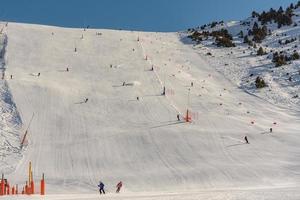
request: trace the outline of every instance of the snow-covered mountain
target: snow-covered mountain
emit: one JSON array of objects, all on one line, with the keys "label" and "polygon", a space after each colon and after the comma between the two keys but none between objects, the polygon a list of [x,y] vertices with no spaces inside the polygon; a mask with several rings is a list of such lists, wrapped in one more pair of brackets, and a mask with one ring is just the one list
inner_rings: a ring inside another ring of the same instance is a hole
[{"label": "snow-covered mountain", "polygon": [[[244,26],[239,22],[223,23],[232,36],[236,47],[226,48],[214,46],[215,39],[210,37],[197,44],[187,37],[191,32],[165,33],[63,28],[47,26],[13,23],[2,23],[2,61],[3,79],[0,86],[1,122],[1,170],[12,184],[22,185],[26,181],[29,161],[33,163],[33,176],[36,181],[45,173],[47,188],[47,199],[97,199],[97,183],[103,181],[109,194],[102,198],[113,199],[263,199],[300,199],[300,134],[298,99],[290,97],[297,94],[297,61],[277,68],[273,67],[271,50],[290,49],[298,43],[298,27],[284,26],[279,29],[270,23],[267,28],[274,27],[269,35],[255,48],[243,43],[243,39],[237,36],[241,29],[252,27],[257,18],[248,18]],[[267,81],[267,87],[258,90],[253,83],[258,75]],[[120,194],[114,196],[115,185],[120,179],[125,184]],[[280,47],[278,40],[285,40],[296,36],[297,41]],[[255,56],[260,45],[269,53],[262,56]],[[187,123],[184,119],[188,108],[192,121]],[[21,142],[28,127],[25,144],[21,149]],[[292,81],[285,80],[287,72],[293,76]],[[244,142],[245,135],[251,144]],[[221,24],[213,28],[218,31]],[[166,96],[162,95],[165,86]]]},{"label": "snow-covered mountain", "polygon": [[[299,56],[300,48],[299,44],[300,36],[300,3],[288,6],[285,10],[281,8],[277,9],[273,9],[259,13],[253,12],[251,17],[245,20],[228,22],[216,22],[193,29],[189,30],[186,36],[189,36],[196,31],[200,33],[218,31],[224,29],[232,36],[232,41],[235,47],[225,48],[216,48],[216,44],[215,37],[210,36],[206,37],[200,36],[204,40],[194,45],[194,49],[204,56],[208,62],[214,62],[218,70],[239,87],[244,90],[260,97],[279,106],[287,107],[299,110],[300,102],[299,94],[300,84],[300,63]],[[266,33],[264,37],[261,41],[255,41],[253,31],[256,24],[260,30],[265,27]],[[258,76],[262,78],[266,83],[267,87],[258,90],[255,85],[255,81]],[[284,62],[278,65],[274,60],[274,53],[276,52],[286,58]],[[290,15],[290,21],[285,22],[289,24],[280,25],[277,15],[284,16]],[[259,48],[262,48],[264,56],[257,55]],[[245,41],[245,37],[247,37],[248,42]],[[208,52],[212,56],[207,55]],[[295,54],[296,58],[292,58]]]}]

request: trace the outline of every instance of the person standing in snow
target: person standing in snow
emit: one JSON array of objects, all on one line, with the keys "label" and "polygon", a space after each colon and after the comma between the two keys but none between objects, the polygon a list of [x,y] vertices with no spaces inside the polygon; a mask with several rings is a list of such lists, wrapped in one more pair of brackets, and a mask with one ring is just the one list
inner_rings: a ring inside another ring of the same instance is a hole
[{"label": "person standing in snow", "polygon": [[272,128],[270,128],[270,133],[272,133]]},{"label": "person standing in snow", "polygon": [[162,95],[165,96],[165,90],[166,90],[164,85]]},{"label": "person standing in snow", "polygon": [[248,144],[249,144],[247,136],[245,136],[244,139],[247,145]]},{"label": "person standing in snow", "polygon": [[88,102],[88,98],[86,98],[85,101],[86,104]]},{"label": "person standing in snow", "polygon": [[116,186],[117,188],[116,193],[119,193],[121,189],[122,185],[122,181],[120,181]]},{"label": "person standing in snow", "polygon": [[180,121],[180,116],[181,115],[177,114],[177,121]]},{"label": "person standing in snow", "polygon": [[40,75],[40,71],[38,74],[38,78]]},{"label": "person standing in snow", "polygon": [[98,186],[99,188],[99,192],[101,196],[102,193],[105,194],[104,186],[105,186],[103,182],[100,181]]}]

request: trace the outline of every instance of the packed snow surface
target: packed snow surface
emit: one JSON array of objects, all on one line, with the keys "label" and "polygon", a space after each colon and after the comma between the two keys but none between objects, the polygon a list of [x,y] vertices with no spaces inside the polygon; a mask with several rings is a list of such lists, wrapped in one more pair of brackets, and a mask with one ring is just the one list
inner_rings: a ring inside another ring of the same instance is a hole
[{"label": "packed snow surface", "polygon": [[[5,136],[7,141],[15,139],[15,133],[21,141],[34,112],[23,149],[14,143],[16,151],[12,156],[14,162],[8,162],[9,169],[5,175],[13,184],[22,184],[26,181],[29,161],[33,164],[33,178],[38,182],[45,172],[47,199],[99,199],[97,185],[100,180],[104,182],[108,194],[102,199],[291,199],[300,199],[300,112],[290,107],[278,106],[271,101],[246,92],[239,87],[219,70],[219,64],[193,48],[193,45],[184,43],[182,33],[155,33],[124,31],[81,29],[71,29],[27,24],[9,23],[2,32],[7,35],[5,59],[5,82],[1,82],[1,95],[7,93],[11,100],[11,111],[17,120],[12,124],[0,122],[13,129],[12,136]],[[121,179],[124,184],[120,195],[114,194],[115,186]],[[185,123],[184,118],[188,108],[192,118],[192,123]],[[166,89],[166,96],[161,96],[164,85]],[[245,144],[244,136],[248,137],[250,144]],[[1,142],[1,155],[5,151]],[[177,121],[177,114],[180,114],[181,121]],[[1,106],[5,105],[0,98]],[[41,198],[36,195],[33,199]]]}]

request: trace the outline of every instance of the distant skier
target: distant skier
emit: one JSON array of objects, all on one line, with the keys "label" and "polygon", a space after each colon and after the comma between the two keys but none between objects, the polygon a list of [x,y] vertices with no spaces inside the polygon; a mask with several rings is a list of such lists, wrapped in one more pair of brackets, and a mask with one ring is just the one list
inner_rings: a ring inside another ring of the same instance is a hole
[{"label": "distant skier", "polygon": [[180,121],[180,116],[181,115],[177,114],[177,121]]},{"label": "distant skier", "polygon": [[271,129],[273,128],[270,128],[270,132],[271,134],[273,130]]},{"label": "distant skier", "polygon": [[137,97],[137,101],[139,101],[139,97]]},{"label": "distant skier", "polygon": [[105,194],[104,186],[105,186],[103,182],[100,181],[98,186],[99,188],[99,192],[101,196],[102,193]]},{"label": "distant skier", "polygon": [[66,71],[69,72],[69,68],[67,66]]},{"label": "distant skier", "polygon": [[151,71],[154,71],[154,68],[152,64]]},{"label": "distant skier", "polygon": [[245,136],[244,139],[247,145],[248,144],[249,144],[247,136]]},{"label": "distant skier", "polygon": [[77,52],[77,48],[75,47],[74,51]]},{"label": "distant skier", "polygon": [[125,86],[126,83],[124,81],[122,85]]},{"label": "distant skier", "polygon": [[121,189],[122,185],[122,181],[120,181],[116,186],[117,188],[116,193],[119,193]]},{"label": "distant skier", "polygon": [[88,98],[86,98],[84,102],[87,103],[88,102]]},{"label": "distant skier", "polygon": [[162,95],[165,96],[165,90],[166,90],[164,85]]},{"label": "distant skier", "polygon": [[40,71],[38,74],[38,78],[40,75]]},{"label": "distant skier", "polygon": [[10,78],[13,79],[13,75],[10,75]]},{"label": "distant skier", "polygon": [[193,82],[191,82],[191,87],[193,87]]}]

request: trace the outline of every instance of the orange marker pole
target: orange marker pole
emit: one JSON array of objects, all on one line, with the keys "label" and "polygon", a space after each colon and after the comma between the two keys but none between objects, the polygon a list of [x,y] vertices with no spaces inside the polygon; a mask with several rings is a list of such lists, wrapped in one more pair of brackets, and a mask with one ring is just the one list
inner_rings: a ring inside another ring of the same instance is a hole
[{"label": "orange marker pole", "polygon": [[31,182],[30,193],[33,194],[34,194],[34,181],[32,180]]},{"label": "orange marker pole", "polygon": [[41,188],[40,193],[41,195],[45,195],[45,185],[44,174],[43,172],[41,183]]},{"label": "orange marker pole", "polygon": [[11,185],[7,184],[7,195],[10,195],[10,186]]},{"label": "orange marker pole", "polygon": [[4,186],[4,174],[2,174],[1,184],[1,188],[0,195],[4,195],[4,189],[5,191]]},{"label": "orange marker pole", "polygon": [[7,188],[6,185],[7,187],[7,182],[5,180],[4,183],[4,195],[8,194],[7,193]]},{"label": "orange marker pole", "polygon": [[186,117],[185,118],[186,122],[190,122],[191,121],[191,117],[189,115],[189,110],[187,109],[186,113]]},{"label": "orange marker pole", "polygon": [[15,187],[13,185],[11,193],[13,196],[15,193]]}]

